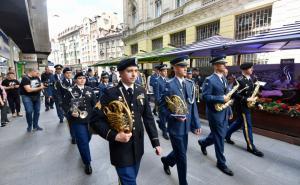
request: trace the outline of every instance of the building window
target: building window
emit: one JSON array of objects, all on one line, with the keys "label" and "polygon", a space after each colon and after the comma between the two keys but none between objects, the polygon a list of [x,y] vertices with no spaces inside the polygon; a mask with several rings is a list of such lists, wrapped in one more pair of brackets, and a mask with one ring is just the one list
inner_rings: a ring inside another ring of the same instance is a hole
[{"label": "building window", "polygon": [[201,57],[199,58],[193,60],[195,60],[195,64],[196,66],[194,67],[208,67],[212,65],[208,62],[212,60],[212,57]]},{"label": "building window", "polygon": [[219,20],[214,22],[213,22],[203,25],[201,25],[196,28],[197,36],[197,41],[200,41],[213,36],[219,34],[220,28],[220,22]]},{"label": "building window", "polygon": [[271,25],[272,7],[268,7],[264,8],[249,12],[239,15],[236,16],[236,28],[235,39],[239,40],[242,39],[258,34],[265,31],[269,30]]},{"label": "building window", "polygon": [[160,49],[163,48],[163,38],[161,37],[162,38],[153,39],[152,42],[152,50]]},{"label": "building window", "polygon": [[161,14],[162,8],[162,4],[161,0],[155,0],[155,17],[159,17]]},{"label": "building window", "polygon": [[[249,12],[242,14],[236,16],[236,26],[235,39],[237,40],[244,39],[251,36],[262,33],[263,32],[268,31],[271,27],[272,7],[270,6],[271,7],[267,7]],[[258,64],[265,64],[269,61],[261,54],[248,54],[246,55],[241,55],[241,63],[246,62],[250,62]],[[237,57],[235,57],[234,59],[234,63],[236,66],[237,62]]]},{"label": "building window", "polygon": [[132,25],[134,25],[135,26],[137,22],[137,15],[136,8],[133,4],[132,11]]},{"label": "building window", "polygon": [[138,53],[138,44],[135,44],[131,45],[131,54],[133,55]]},{"label": "building window", "polygon": [[176,8],[181,7],[185,2],[185,0],[175,0],[176,6]]},{"label": "building window", "polygon": [[185,31],[178,32],[170,35],[171,45],[172,45],[176,47],[180,47],[185,45],[186,43],[186,31],[184,30]]}]

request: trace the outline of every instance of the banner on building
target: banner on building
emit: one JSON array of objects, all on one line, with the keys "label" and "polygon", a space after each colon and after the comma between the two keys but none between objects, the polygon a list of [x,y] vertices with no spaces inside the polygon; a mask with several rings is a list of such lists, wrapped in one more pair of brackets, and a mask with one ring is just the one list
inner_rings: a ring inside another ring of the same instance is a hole
[{"label": "banner on building", "polygon": [[37,62],[37,55],[35,54],[28,54],[24,53],[26,54],[23,53],[21,56],[21,60],[27,62]]}]

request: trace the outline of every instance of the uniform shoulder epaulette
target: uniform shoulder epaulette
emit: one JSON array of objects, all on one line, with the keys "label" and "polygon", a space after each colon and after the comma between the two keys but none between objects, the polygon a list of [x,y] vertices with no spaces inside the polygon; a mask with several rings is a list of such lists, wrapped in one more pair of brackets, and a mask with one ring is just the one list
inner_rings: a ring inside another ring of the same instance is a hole
[{"label": "uniform shoulder epaulette", "polygon": [[212,78],[214,76],[212,75],[209,76],[205,78],[208,79],[208,80]]},{"label": "uniform shoulder epaulette", "polygon": [[175,78],[170,78],[172,79],[167,80],[167,83],[172,83],[170,82],[174,81]]},{"label": "uniform shoulder epaulette", "polygon": [[194,81],[190,79],[187,79],[185,80],[191,83],[194,83]]},{"label": "uniform shoulder epaulette", "polygon": [[242,76],[240,76],[236,79],[239,80],[243,80],[244,78],[243,74]]}]

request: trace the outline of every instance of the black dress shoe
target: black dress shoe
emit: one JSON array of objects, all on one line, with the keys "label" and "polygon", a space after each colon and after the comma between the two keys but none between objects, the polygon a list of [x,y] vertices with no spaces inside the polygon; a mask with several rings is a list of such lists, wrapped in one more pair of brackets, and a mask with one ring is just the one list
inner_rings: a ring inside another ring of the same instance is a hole
[{"label": "black dress shoe", "polygon": [[161,160],[163,164],[163,168],[165,172],[167,175],[171,175],[171,172],[169,166],[165,164],[165,159],[167,158],[163,157],[162,156]]},{"label": "black dress shoe", "polygon": [[49,111],[49,108],[46,108],[45,111]]},{"label": "black dress shoe", "polygon": [[165,131],[162,135],[164,139],[169,140],[169,137],[167,133]]},{"label": "black dress shoe", "polygon": [[235,145],[234,144],[236,143],[229,138],[225,138],[226,142],[229,144]]},{"label": "black dress shoe", "polygon": [[76,144],[76,141],[73,137],[71,140],[71,144]]},{"label": "black dress shoe", "polygon": [[207,151],[205,146],[203,145],[202,141],[198,140],[198,144],[200,145],[202,153],[204,154],[202,155],[207,155]]},{"label": "black dress shoe", "polygon": [[233,171],[229,169],[229,168],[225,166],[226,167],[222,167],[217,165],[217,168],[223,172],[224,173],[230,176],[233,176],[234,175]]},{"label": "black dress shoe", "polygon": [[263,157],[264,156],[263,152],[260,151],[256,149],[251,150],[250,148],[247,148],[247,151],[259,157]]},{"label": "black dress shoe", "polygon": [[62,120],[61,118],[59,123],[63,123],[63,118]]},{"label": "black dress shoe", "polygon": [[90,164],[89,165],[85,165],[85,172],[87,175],[91,175],[92,173],[92,168]]}]

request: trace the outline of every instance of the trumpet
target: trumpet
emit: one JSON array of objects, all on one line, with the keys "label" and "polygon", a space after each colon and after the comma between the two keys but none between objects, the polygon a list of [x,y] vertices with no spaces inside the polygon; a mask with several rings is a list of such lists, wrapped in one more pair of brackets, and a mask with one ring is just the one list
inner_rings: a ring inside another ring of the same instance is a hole
[{"label": "trumpet", "polygon": [[88,116],[88,112],[86,111],[82,111],[77,107],[79,107],[78,105],[80,100],[80,96],[79,98],[76,98],[72,92],[72,88],[70,87],[68,88],[66,88],[70,93],[72,97],[71,104],[72,104],[71,107],[70,111],[73,113],[77,113],[76,112],[78,113],[80,118],[83,119],[84,119]]},{"label": "trumpet", "polygon": [[80,118],[83,119],[84,119],[88,116],[88,112],[86,111],[81,111],[76,104],[77,103],[73,103],[72,108],[71,106],[71,110],[74,114],[75,113],[77,112],[78,113]]},{"label": "trumpet", "polygon": [[[215,107],[216,111],[221,111],[225,109],[231,105],[233,104],[234,100],[229,100],[228,102],[224,103],[225,104],[219,103],[215,104]],[[232,90],[227,93],[226,96],[230,98],[231,98],[232,95],[238,90],[239,86],[238,80],[237,82],[236,80],[236,84],[232,89]]]}]

